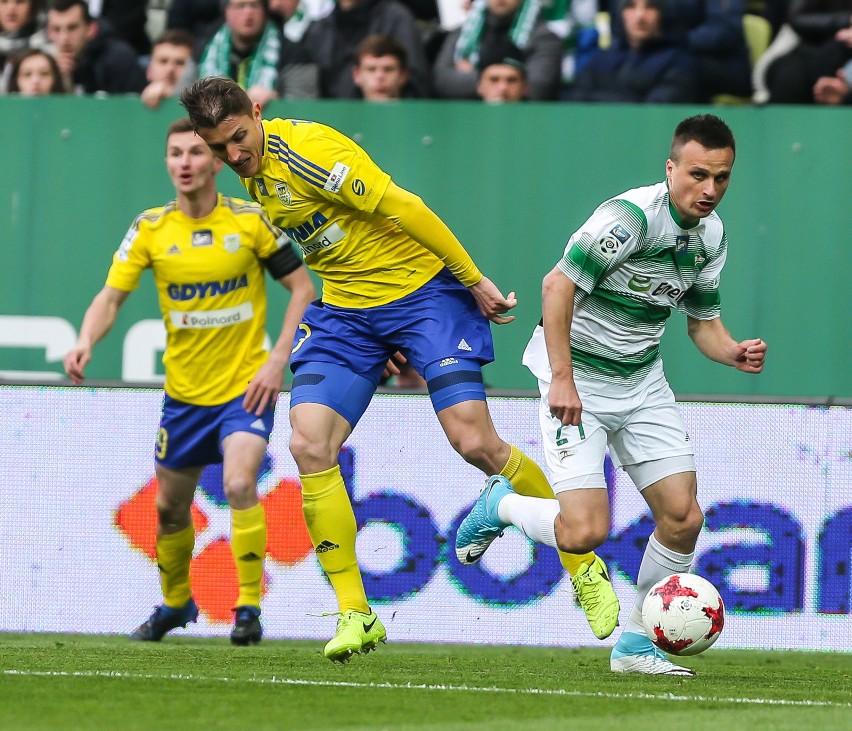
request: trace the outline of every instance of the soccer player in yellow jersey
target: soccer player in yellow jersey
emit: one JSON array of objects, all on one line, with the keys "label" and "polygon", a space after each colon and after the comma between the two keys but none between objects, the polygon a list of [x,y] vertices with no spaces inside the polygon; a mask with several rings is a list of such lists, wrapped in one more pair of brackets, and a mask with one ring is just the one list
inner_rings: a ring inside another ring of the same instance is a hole
[{"label": "soccer player in yellow jersey", "polygon": [[[158,524],[156,551],[164,602],[131,636],[136,640],[159,641],[166,632],[196,620],[199,612],[191,593],[189,576],[195,536],[190,510],[203,466],[223,462],[223,481],[232,516],[231,544],[240,585],[231,640],[240,646],[261,641],[260,598],[266,543],[266,519],[257,494],[257,476],[273,425],[274,407],[283,382],[294,333],[307,305],[316,295],[312,280],[292,246],[255,203],[218,195],[214,178],[222,166],[185,118],[169,125],[166,146],[166,166],[178,197],[164,207],[148,209],[137,217],[114,256],[105,285],[86,311],[76,346],[64,358],[65,371],[75,383],[81,383],[94,346],[111,330],[119,309],[138,284],[143,269],[152,268],[166,330],[164,405],[155,451]],[[266,314],[264,268],[291,293],[279,336],[270,353],[263,350]]]},{"label": "soccer player in yellow jersey", "polygon": [[[366,409],[391,355],[399,351],[426,380],[433,406],[449,441],[464,459],[488,474],[503,474],[521,494],[553,497],[547,478],[532,460],[497,436],[487,406],[480,368],[494,359],[489,320],[500,325],[515,319],[507,314],[517,303],[513,292],[506,297],[479,270],[452,232],[417,196],[397,186],[355,142],[331,128],[315,122],[282,119],[262,120],[260,109],[235,82],[218,76],[195,81],[180,97],[196,130],[215,154],[237,173],[252,197],[302,250],[306,264],[323,279],[322,300],[309,305],[296,333],[290,367],[294,374],[290,400],[291,450],[301,475],[304,516],[319,560],[336,593],[339,606],[338,630],[324,648],[327,658],[345,662],[353,653],[370,651],[387,638],[384,626],[368,603],[355,555],[356,523],[338,464],[338,452]],[[600,639],[609,635],[617,625],[618,603],[601,560],[592,553],[579,556],[562,554],[592,628]],[[463,563],[474,563],[483,550],[463,556]]]}]

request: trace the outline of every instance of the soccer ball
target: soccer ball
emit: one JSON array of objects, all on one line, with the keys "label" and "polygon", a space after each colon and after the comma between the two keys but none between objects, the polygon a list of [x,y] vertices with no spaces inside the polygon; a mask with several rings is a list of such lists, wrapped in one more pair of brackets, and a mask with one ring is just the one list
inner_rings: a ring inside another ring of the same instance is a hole
[{"label": "soccer ball", "polygon": [[649,591],[643,603],[642,612],[643,625],[648,636],[658,648],[673,655],[688,656],[699,654],[711,646],[721,634],[724,624],[724,604],[717,590],[709,581],[695,574],[680,573],[671,575],[655,584]]}]

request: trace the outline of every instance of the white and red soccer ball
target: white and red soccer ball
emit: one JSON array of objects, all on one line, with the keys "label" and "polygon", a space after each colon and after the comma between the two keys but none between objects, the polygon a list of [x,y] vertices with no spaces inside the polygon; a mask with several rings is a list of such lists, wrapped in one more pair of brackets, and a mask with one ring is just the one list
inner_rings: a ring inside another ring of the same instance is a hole
[{"label": "white and red soccer ball", "polygon": [[724,604],[716,588],[707,580],[697,575],[681,573],[671,575],[655,584],[649,591],[643,603],[642,618],[646,634],[658,648],[669,654],[687,656],[699,654],[711,646],[721,634],[724,624]]}]

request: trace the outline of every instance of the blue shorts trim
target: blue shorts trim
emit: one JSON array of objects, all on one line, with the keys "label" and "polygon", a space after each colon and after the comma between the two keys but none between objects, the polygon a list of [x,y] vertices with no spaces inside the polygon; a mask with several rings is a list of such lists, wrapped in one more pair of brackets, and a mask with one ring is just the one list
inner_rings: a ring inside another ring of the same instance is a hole
[{"label": "blue shorts trim", "polygon": [[263,437],[268,443],[274,423],[274,407],[267,408],[260,417],[242,407],[243,395],[223,404],[214,406],[200,406],[184,403],[165,394],[155,453],[155,462],[171,469],[179,469],[223,463],[221,443],[228,435],[237,432],[247,432]]},{"label": "blue shorts trim", "polygon": [[377,386],[374,382],[357,374],[342,366],[329,363],[305,363],[300,365],[293,379],[291,387],[290,408],[301,403],[318,403],[329,407],[345,418],[353,428],[358,422],[368,406]]},{"label": "blue shorts trim", "polygon": [[431,400],[436,413],[450,406],[469,400],[486,400],[485,391],[481,372],[478,362],[466,359],[449,358],[429,365],[426,369],[425,376]]}]

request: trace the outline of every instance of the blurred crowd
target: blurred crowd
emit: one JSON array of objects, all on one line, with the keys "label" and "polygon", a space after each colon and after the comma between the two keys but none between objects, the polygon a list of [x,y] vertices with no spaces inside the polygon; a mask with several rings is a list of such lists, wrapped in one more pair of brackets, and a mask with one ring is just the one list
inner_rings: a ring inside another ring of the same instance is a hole
[{"label": "blurred crowd", "polygon": [[664,103],[760,103],[849,105],[852,101],[852,0],[0,0],[0,93],[27,96],[50,94],[135,94],[152,109],[201,76],[231,76],[262,106],[273,99],[479,99],[489,103],[533,101]]}]

